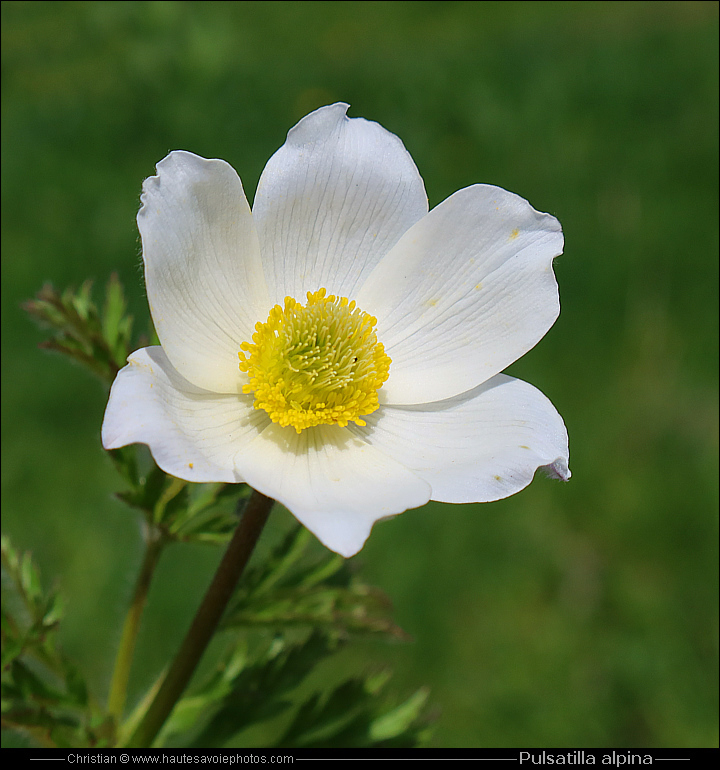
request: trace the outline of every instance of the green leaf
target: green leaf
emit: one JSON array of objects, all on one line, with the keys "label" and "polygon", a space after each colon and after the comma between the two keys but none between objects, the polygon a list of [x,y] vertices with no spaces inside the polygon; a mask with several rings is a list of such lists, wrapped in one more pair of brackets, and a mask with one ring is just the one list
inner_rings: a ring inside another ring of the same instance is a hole
[{"label": "green leaf", "polygon": [[[226,629],[272,629],[276,636],[252,655],[248,650],[257,648],[243,635],[204,686],[179,701],[157,742],[202,747],[226,746],[235,735],[252,726],[276,718],[296,707],[296,690],[319,663],[335,652],[341,641],[355,634],[375,634],[391,639],[408,638],[392,620],[390,602],[382,592],[359,581],[345,560],[317,546],[307,530],[297,526],[243,576],[222,626]],[[388,704],[383,692],[390,673],[383,671],[364,677],[355,677],[338,685],[328,694],[314,694],[302,704],[276,746],[417,746],[424,740],[428,721],[423,712],[428,693],[422,689],[399,704]],[[227,491],[223,487],[198,489],[191,497],[187,520],[175,519],[181,528]],[[186,737],[196,731],[189,744]]]},{"label": "green leaf", "polygon": [[235,605],[224,621],[224,628],[260,626],[285,628],[293,626],[333,629],[344,634],[379,634],[399,640],[407,640],[409,636],[391,619],[389,602],[381,591],[357,584],[347,588],[328,587],[322,584],[308,588],[302,587],[281,589],[257,597],[251,596]]},{"label": "green leaf", "polygon": [[280,629],[292,627],[319,628],[343,634],[379,634],[395,640],[408,640],[407,636],[391,617],[392,606],[389,600],[380,590],[364,585],[354,577],[347,563],[343,558],[324,549],[315,558],[307,553],[315,540],[305,528],[297,527],[292,530],[268,556],[263,564],[247,571],[242,580],[223,623],[223,628],[256,627],[261,626]]},{"label": "green leaf", "polygon": [[32,670],[22,661],[16,658],[11,664],[10,675],[4,683],[3,692],[3,699],[11,698],[23,701],[37,700],[43,702],[61,702],[64,698],[63,693],[56,689]]},{"label": "green leaf", "polygon": [[140,485],[141,479],[138,467],[137,450],[137,445],[132,445],[116,449],[109,450],[108,454],[112,460],[116,468],[125,481],[134,489]]},{"label": "green leaf", "polygon": [[56,593],[49,596],[46,602],[46,608],[42,620],[42,625],[47,628],[54,626],[62,619],[64,612],[64,601],[60,595]]},{"label": "green leaf", "polygon": [[19,558],[18,554],[11,544],[8,537],[3,534],[0,538],[2,557],[3,564],[12,572],[14,572],[18,569]]},{"label": "green leaf", "polygon": [[430,718],[423,712],[429,694],[425,688],[420,689],[399,705],[389,708],[380,694],[390,675],[385,671],[379,676],[373,675],[363,678],[354,678],[340,684],[325,699],[316,693],[299,706],[294,719],[276,744],[277,748],[316,748],[415,747],[427,740]]},{"label": "green leaf", "polygon": [[189,502],[187,486],[188,482],[166,474],[166,478],[162,488],[162,492],[158,498],[153,508],[153,522],[157,525],[168,524],[172,522],[175,516],[181,515],[187,510]]},{"label": "green leaf", "polygon": [[139,468],[137,447],[126,447],[109,453],[117,469],[131,489],[117,493],[117,497],[130,506],[143,512],[148,524],[159,532],[166,541],[193,542],[220,544],[226,543],[238,524],[236,509],[239,502],[249,497],[251,491],[245,484],[192,484],[163,472],[150,457],[146,463],[147,472],[141,473]]},{"label": "green leaf", "polygon": [[92,283],[87,281],[76,291],[68,288],[61,294],[50,285],[44,286],[37,294],[35,299],[25,302],[23,308],[44,327],[50,329],[53,336],[40,344],[42,348],[58,352],[76,361],[99,377],[108,385],[112,382],[118,371],[125,363],[128,355],[134,349],[131,338],[132,318],[126,314],[127,307],[122,286],[114,273],[107,283],[103,312],[99,310],[92,298]]},{"label": "green leaf", "polygon": [[373,743],[380,743],[395,739],[410,731],[413,726],[421,720],[421,713],[428,699],[429,693],[428,688],[421,688],[412,695],[403,703],[373,721],[370,726],[370,738]]},{"label": "green leaf", "polygon": [[174,477],[169,476],[153,463],[150,469],[146,475],[139,478],[137,484],[129,491],[118,493],[118,497],[129,505],[146,513],[148,520],[153,522],[155,509],[166,490],[174,482]]},{"label": "green leaf", "polygon": [[250,496],[250,489],[245,485],[218,483],[220,484],[194,484],[189,491],[188,504],[185,509],[175,511],[172,517],[166,519],[166,526],[173,539],[188,542],[225,543],[237,526],[238,521],[237,506]]},{"label": "green leaf", "polygon": [[[217,679],[211,689],[204,689],[196,695],[195,708],[201,700],[205,700],[205,711],[212,713],[205,726],[188,746],[193,747],[218,747],[223,745],[235,734],[253,724],[271,719],[289,709],[293,702],[286,697],[312,670],[336,648],[336,643],[326,635],[314,632],[304,641],[292,643],[281,637],[276,637],[257,660],[241,667],[229,682],[225,682],[225,693],[213,709],[212,699],[217,693]],[[173,732],[177,729],[174,724],[170,728]]]},{"label": "green leaf", "polygon": [[345,726],[349,716],[365,697],[364,681],[358,677],[343,683],[334,689],[326,699],[316,692],[298,708],[294,719],[277,743],[278,747],[295,747],[325,740],[329,735]]},{"label": "green leaf", "polygon": [[2,559],[4,571],[9,579],[3,581],[2,632],[2,726],[27,734],[44,746],[90,746],[91,738],[82,725],[88,723],[91,713],[86,685],[78,670],[60,651],[56,640],[58,624],[62,615],[62,600],[56,592],[43,592],[39,571],[28,553],[20,554],[5,536],[2,541]]},{"label": "green leaf", "polygon": [[22,558],[20,574],[21,584],[28,601],[34,605],[38,603],[41,595],[41,591],[39,575],[33,564],[30,553],[25,553]]},{"label": "green leaf", "polygon": [[109,347],[115,364],[120,367],[124,365],[131,342],[132,317],[126,315],[127,305],[124,295],[124,291],[116,273],[112,273],[106,288],[106,296],[102,321],[102,328],[103,336]]},{"label": "green leaf", "polygon": [[65,681],[65,685],[69,701],[77,706],[84,707],[89,704],[89,696],[86,683],[79,670],[72,664],[67,659],[64,663]]},{"label": "green leaf", "polygon": [[307,529],[301,526],[295,526],[284,539],[266,558],[262,565],[247,571],[243,577],[242,585],[246,596],[259,596],[268,591],[279,582],[283,580],[304,555],[312,536]]}]

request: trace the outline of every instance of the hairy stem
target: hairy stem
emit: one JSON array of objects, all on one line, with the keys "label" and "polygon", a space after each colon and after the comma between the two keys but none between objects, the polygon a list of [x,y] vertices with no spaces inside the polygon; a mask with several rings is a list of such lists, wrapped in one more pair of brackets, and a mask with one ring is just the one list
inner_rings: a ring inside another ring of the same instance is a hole
[{"label": "hairy stem", "polygon": [[191,678],[203,654],[215,631],[237,583],[255,547],[274,502],[275,501],[254,490],[230,543],[186,636],[158,692],[144,717],[126,745],[130,747],[150,747]]}]

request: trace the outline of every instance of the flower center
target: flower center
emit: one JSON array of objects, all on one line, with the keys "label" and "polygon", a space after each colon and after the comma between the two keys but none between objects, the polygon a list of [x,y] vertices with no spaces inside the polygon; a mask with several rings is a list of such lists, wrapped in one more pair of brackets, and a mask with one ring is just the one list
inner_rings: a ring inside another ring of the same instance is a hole
[{"label": "flower center", "polygon": [[243,386],[243,392],[255,394],[254,408],[265,410],[273,422],[283,426],[293,426],[298,433],[306,428],[322,424],[345,426],[351,421],[361,425],[367,424],[360,418],[375,411],[379,407],[377,391],[387,379],[391,361],[375,334],[376,319],[356,307],[355,302],[344,297],[326,296],[326,289],[322,288],[314,293],[308,292],[305,307],[291,297],[285,297],[284,306],[276,305],[271,309],[266,323],[257,322],[251,343],[242,342],[239,369],[249,375],[249,383]]}]

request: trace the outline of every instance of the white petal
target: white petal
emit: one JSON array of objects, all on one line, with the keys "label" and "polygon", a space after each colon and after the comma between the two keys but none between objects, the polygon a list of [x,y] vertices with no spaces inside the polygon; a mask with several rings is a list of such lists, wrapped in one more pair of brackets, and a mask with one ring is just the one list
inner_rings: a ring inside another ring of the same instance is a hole
[{"label": "white petal", "polygon": [[400,139],[374,122],[346,118],[347,104],[335,104],[317,110],[304,118],[288,134],[286,142],[269,161],[262,174],[253,206],[253,213],[260,240],[266,277],[272,302],[279,303],[288,295],[304,302],[306,292],[325,287],[331,293],[352,298],[374,266],[408,228],[427,213],[427,199],[422,180],[413,161]]},{"label": "white petal", "polygon": [[528,485],[537,469],[542,467],[552,476],[566,480],[571,476],[568,467],[568,437],[563,421],[549,400],[537,389],[525,382],[499,374],[468,393],[439,403],[402,407],[383,406],[375,413],[366,417],[367,427],[352,426],[352,432],[415,472],[432,486],[432,499],[452,503],[485,502],[507,497]]},{"label": "white petal", "polygon": [[375,521],[424,504],[429,500],[430,486],[413,473],[339,426],[318,426],[297,434],[294,429],[271,424],[266,430],[236,456],[238,472],[252,487],[282,503],[329,548],[349,558],[361,549]]},{"label": "white petal", "polygon": [[151,347],[136,351],[128,358],[129,364],[121,370],[113,384],[102,428],[103,446],[108,450],[134,443],[143,443],[149,446],[156,462],[166,472],[183,479],[196,482],[241,482],[234,465],[233,459],[240,446],[250,442],[269,421],[266,414],[253,408],[251,396],[218,395],[192,385],[176,371],[160,347]]},{"label": "white petal", "polygon": [[138,224],[142,238],[148,298],[154,323],[163,348],[176,369],[193,384],[220,393],[236,393],[242,380],[238,367],[238,352],[243,341],[250,341],[256,321],[266,319],[269,306],[259,255],[259,247],[251,213],[238,175],[226,162],[207,159],[180,150],[170,154],[157,165],[158,175],[145,180]]},{"label": "white petal", "polygon": [[549,329],[559,313],[558,287],[552,270],[552,259],[562,252],[563,238],[559,222],[552,216],[535,211],[527,201],[500,188],[478,184],[455,193],[411,228],[372,273],[356,298],[359,307],[378,318],[377,335],[392,360],[389,379],[380,392],[382,402],[400,404],[432,402],[462,393],[495,375],[535,345]]}]

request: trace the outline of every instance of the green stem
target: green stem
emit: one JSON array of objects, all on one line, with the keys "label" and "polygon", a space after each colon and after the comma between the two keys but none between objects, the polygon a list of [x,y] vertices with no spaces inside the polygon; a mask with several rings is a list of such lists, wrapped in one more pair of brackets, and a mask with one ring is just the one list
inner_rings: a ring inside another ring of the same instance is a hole
[{"label": "green stem", "polygon": [[254,490],[225,554],[187,634],[158,692],[141,722],[126,745],[133,748],[150,747],[188,683],[217,627],[239,578],[250,557],[274,503],[271,499]]},{"label": "green stem", "polygon": [[119,724],[124,709],[131,666],[141,618],[146,602],[151,580],[164,544],[163,537],[155,530],[148,529],[146,537],[146,550],[142,566],[138,577],[132,602],[126,617],[114,669],[108,702],[108,711]]}]

